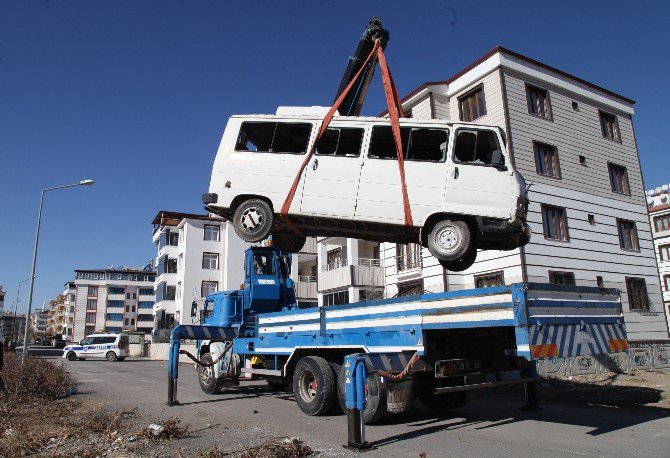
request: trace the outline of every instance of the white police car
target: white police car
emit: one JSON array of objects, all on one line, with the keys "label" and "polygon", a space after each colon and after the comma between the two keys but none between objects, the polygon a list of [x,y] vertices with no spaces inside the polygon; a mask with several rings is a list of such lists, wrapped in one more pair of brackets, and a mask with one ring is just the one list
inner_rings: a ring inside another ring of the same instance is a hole
[{"label": "white police car", "polygon": [[65,347],[63,353],[63,357],[70,361],[81,360],[88,358],[103,358],[109,361],[123,361],[129,354],[129,338],[127,334],[121,333],[119,334],[93,334],[88,336],[77,344],[71,344]]}]

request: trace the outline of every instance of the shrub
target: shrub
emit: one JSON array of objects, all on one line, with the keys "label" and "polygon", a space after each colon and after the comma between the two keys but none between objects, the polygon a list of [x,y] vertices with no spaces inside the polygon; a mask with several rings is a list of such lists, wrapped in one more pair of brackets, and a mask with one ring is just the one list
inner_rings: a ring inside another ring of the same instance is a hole
[{"label": "shrub", "polygon": [[5,384],[6,396],[9,401],[25,398],[32,398],[36,400],[54,400],[69,395],[74,384],[74,380],[66,370],[62,363],[56,363],[35,357],[29,357],[23,362],[13,354],[9,354],[5,359],[5,364],[1,373]]}]

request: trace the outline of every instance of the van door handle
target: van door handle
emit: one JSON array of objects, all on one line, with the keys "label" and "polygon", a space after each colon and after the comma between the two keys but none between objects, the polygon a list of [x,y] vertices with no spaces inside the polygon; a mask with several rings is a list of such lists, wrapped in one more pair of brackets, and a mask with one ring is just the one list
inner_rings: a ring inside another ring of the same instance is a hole
[{"label": "van door handle", "polygon": [[313,167],[312,165],[313,170],[316,170],[318,167],[318,159],[315,159],[313,163]]},{"label": "van door handle", "polygon": [[457,167],[455,167],[454,172],[454,179],[457,179],[459,176],[459,168]]}]

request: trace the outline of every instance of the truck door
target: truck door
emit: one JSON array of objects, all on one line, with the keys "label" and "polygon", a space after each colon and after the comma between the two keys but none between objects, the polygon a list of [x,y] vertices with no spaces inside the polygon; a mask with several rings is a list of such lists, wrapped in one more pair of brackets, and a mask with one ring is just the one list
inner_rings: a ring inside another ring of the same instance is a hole
[{"label": "truck door", "polygon": [[[401,130],[404,158],[405,178],[414,224],[419,227],[431,213],[438,212],[443,210],[448,170],[446,155],[449,139],[449,130],[445,127],[441,128],[429,126],[403,126]],[[356,208],[356,218],[364,220],[400,224],[404,224],[403,200],[395,145],[390,125],[381,125],[372,127],[371,140],[366,159],[362,169]]]},{"label": "truck door", "polygon": [[[495,131],[489,128],[479,128],[475,126],[457,126],[453,143],[453,150],[450,156],[451,163],[447,187],[446,210],[450,212],[496,218],[509,218],[515,207],[512,194],[512,180],[513,170],[510,164],[509,157],[505,149],[501,144],[501,140]],[[502,163],[493,164],[496,156],[500,156],[502,152]]]},{"label": "truck door", "polygon": [[326,130],[316,146],[314,154],[306,168],[301,207],[301,212],[307,214],[341,217],[353,217],[354,214],[362,161],[361,152],[365,130],[361,127],[341,127],[333,126]]}]

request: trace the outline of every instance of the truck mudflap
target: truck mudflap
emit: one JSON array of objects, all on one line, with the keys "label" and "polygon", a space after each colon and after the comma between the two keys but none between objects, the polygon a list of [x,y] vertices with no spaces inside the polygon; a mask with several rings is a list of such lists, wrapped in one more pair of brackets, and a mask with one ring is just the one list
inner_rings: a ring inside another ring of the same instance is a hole
[{"label": "truck mudflap", "polygon": [[628,346],[619,291],[615,289],[542,284],[529,284],[525,296],[528,319],[528,343],[523,342],[517,332],[518,354],[531,360],[595,355],[626,351]]}]

